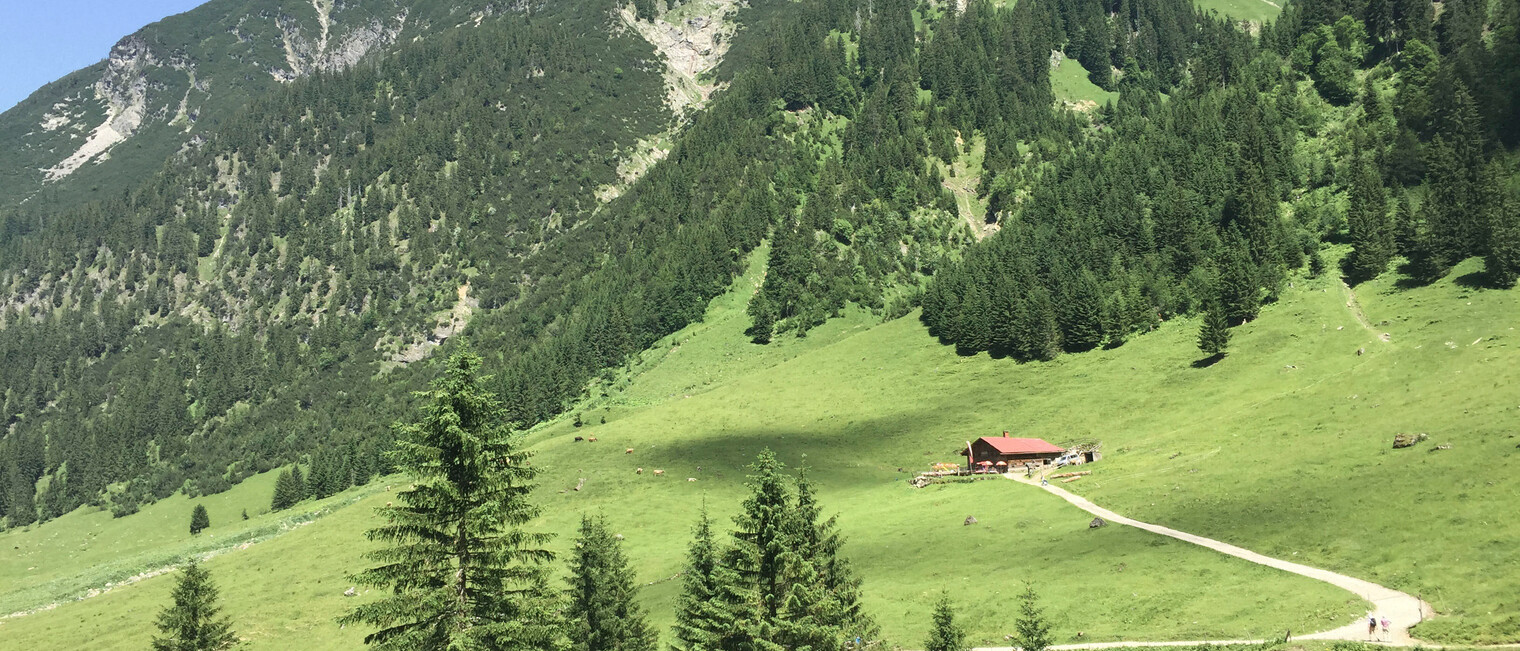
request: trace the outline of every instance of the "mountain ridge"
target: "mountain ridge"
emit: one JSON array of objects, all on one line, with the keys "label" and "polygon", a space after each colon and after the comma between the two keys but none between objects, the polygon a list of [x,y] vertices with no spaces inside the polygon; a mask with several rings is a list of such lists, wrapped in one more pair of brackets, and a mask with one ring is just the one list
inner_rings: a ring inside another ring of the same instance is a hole
[{"label": "mountain ridge", "polygon": [[[432,28],[432,22],[472,8],[482,17],[496,11],[497,2],[403,2],[395,0],[366,0],[335,3],[331,0],[212,0],[193,9],[152,23],[116,42],[103,60],[46,85],[0,116],[0,146],[16,153],[0,166],[0,206],[14,205],[35,196],[63,196],[69,204],[98,193],[98,185],[120,186],[121,168],[163,159],[207,133],[245,104],[276,86],[319,71],[337,71],[357,63],[364,55],[397,42],[404,32],[415,35]],[[525,11],[528,3],[514,3]]]}]

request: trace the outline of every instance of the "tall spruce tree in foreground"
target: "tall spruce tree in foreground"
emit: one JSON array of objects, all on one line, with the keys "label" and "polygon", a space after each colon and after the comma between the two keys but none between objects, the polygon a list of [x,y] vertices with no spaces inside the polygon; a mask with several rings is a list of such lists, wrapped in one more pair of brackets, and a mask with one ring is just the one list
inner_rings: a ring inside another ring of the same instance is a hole
[{"label": "tall spruce tree in foreground", "polygon": [[826,615],[838,621],[847,639],[858,637],[865,640],[874,638],[880,633],[874,621],[862,610],[860,592],[862,581],[854,573],[847,559],[840,555],[845,540],[837,528],[837,516],[822,517],[814,486],[808,478],[805,467],[799,470],[797,481],[797,514],[800,536],[799,552],[810,562],[817,574],[817,580],[826,598]]},{"label": "tall spruce tree in foreground", "polygon": [[969,651],[969,647],[965,641],[965,632],[955,623],[953,607],[950,602],[948,594],[942,594],[936,602],[932,617],[932,625],[929,637],[925,642],[925,651]]},{"label": "tall spruce tree in foreground", "polygon": [[220,609],[217,605],[218,591],[207,571],[199,566],[197,562],[192,561],[182,569],[172,595],[173,603],[160,613],[157,626],[164,636],[153,638],[152,647],[155,651],[205,651],[229,648],[238,641],[227,618],[219,617]]},{"label": "tall spruce tree in foreground", "polygon": [[576,651],[653,651],[656,646],[655,635],[647,623],[644,611],[636,600],[637,590],[632,569],[622,551],[620,542],[607,528],[604,518],[583,517],[575,550],[571,556],[567,616],[572,649]]},{"label": "tall spruce tree in foreground", "polygon": [[490,378],[478,376],[481,358],[465,349],[446,360],[444,376],[434,381],[432,390],[416,393],[424,402],[420,422],[396,426],[398,442],[392,456],[397,467],[414,476],[414,486],[398,494],[399,505],[377,509],[388,523],[367,532],[368,538],[386,545],[367,557],[381,564],[353,576],[361,585],[388,588],[391,594],[378,601],[362,605],[338,620],[344,624],[366,624],[379,628],[364,639],[378,648],[404,650],[467,649],[562,650],[567,645],[558,615],[559,599],[549,584],[546,564],[554,557],[545,547],[551,536],[522,529],[538,512],[527,500],[538,471],[529,464],[531,453],[521,448],[501,403],[483,387]]},{"label": "tall spruce tree in foreground", "polygon": [[1031,584],[1027,584],[1020,598],[1020,611],[1016,623],[1013,643],[1024,651],[1045,651],[1051,644],[1050,626],[1038,605],[1038,597]]},{"label": "tall spruce tree in foreground", "polygon": [[757,457],[748,485],[752,492],[735,519],[734,544],[725,554],[721,584],[733,597],[720,600],[732,604],[733,632],[717,648],[729,649],[840,649],[853,638],[870,639],[877,632],[873,622],[861,612],[858,592],[859,582],[837,552],[843,541],[835,531],[832,519],[819,522],[809,483],[803,480],[795,494],[782,465],[768,449]]},{"label": "tall spruce tree in foreground", "polygon": [[675,624],[672,631],[676,641],[671,646],[677,651],[706,651],[733,648],[724,641],[734,635],[734,622],[731,604],[732,589],[736,583],[731,572],[720,563],[721,552],[714,541],[710,519],[704,505],[689,548],[683,579],[682,592],[678,599]]},{"label": "tall spruce tree in foreground", "polygon": [[203,505],[197,503],[192,512],[189,529],[191,534],[195,535],[210,526],[209,516],[207,511]]},{"label": "tall spruce tree in foreground", "polygon": [[1199,349],[1213,357],[1221,357],[1227,354],[1228,345],[1232,335],[1229,329],[1229,324],[1222,307],[1217,300],[1209,305],[1204,315],[1198,342]]}]

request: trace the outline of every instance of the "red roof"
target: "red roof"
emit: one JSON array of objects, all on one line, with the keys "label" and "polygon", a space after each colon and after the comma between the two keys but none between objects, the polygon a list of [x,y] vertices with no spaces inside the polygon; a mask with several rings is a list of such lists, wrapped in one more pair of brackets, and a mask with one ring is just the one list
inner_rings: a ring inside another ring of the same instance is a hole
[{"label": "red roof", "polygon": [[1008,454],[1062,453],[1064,449],[1037,438],[1017,438],[998,436],[990,436],[979,439],[990,445],[1000,453]]}]

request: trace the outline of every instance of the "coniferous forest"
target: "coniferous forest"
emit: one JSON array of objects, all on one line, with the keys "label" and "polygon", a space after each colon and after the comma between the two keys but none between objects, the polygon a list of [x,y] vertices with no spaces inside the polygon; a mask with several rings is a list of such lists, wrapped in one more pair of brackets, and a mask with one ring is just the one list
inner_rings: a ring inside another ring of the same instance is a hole
[{"label": "coniferous forest", "polygon": [[[1292,1],[1273,24],[1243,25],[1180,0],[1023,0],[1008,6],[880,0],[754,0],[735,16],[740,26],[717,76],[725,84],[701,110],[674,116],[664,108],[660,56],[632,31],[616,28],[614,2],[591,0],[502,12],[373,53],[346,70],[316,72],[260,96],[162,165],[86,201],[47,194],[0,212],[0,378],[5,432],[0,442],[0,513],[10,527],[48,520],[87,503],[124,515],[174,493],[215,494],[253,474],[301,462],[310,472],[282,478],[275,509],[395,471],[393,422],[412,412],[444,355],[428,351],[468,337],[511,429],[552,419],[655,341],[697,320],[757,247],[769,243],[766,276],[747,306],[754,342],[801,336],[854,304],[888,319],[915,314],[948,346],[1031,362],[1123,344],[1169,318],[1206,312],[1219,355],[1232,327],[1253,319],[1300,267],[1358,282],[1389,273],[1412,285],[1445,277],[1460,260],[1483,257],[1482,285],[1509,287],[1520,273],[1520,205],[1513,184],[1520,102],[1520,3],[1447,0],[1439,13],[1422,1]],[[1075,60],[1118,101],[1078,111],[1057,103],[1049,78],[1053,57]],[[975,193],[985,214],[961,215],[944,171],[979,145],[985,152]],[[620,159],[666,133],[669,153],[635,181],[622,177]],[[1318,251],[1324,241],[1352,245],[1342,268],[1327,268]],[[658,6],[634,2],[636,20],[647,20]]]}]

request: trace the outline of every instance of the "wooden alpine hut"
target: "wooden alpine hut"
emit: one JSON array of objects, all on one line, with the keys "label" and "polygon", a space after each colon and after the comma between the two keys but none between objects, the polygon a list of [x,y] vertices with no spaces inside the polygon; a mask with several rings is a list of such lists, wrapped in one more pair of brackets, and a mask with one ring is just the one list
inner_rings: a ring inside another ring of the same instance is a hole
[{"label": "wooden alpine hut", "polygon": [[1002,436],[982,437],[973,441],[968,441],[966,448],[961,454],[968,456],[968,467],[977,467],[985,462],[989,465],[1015,467],[1028,465],[1041,466],[1051,464],[1066,451],[1062,448],[1037,438],[1014,438],[1004,432]]}]

